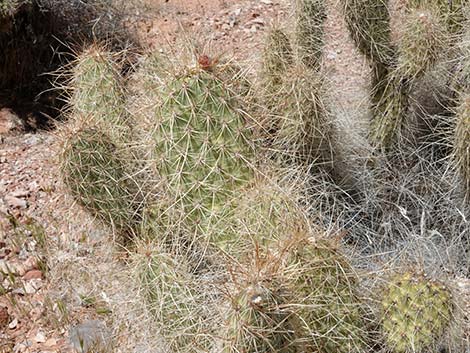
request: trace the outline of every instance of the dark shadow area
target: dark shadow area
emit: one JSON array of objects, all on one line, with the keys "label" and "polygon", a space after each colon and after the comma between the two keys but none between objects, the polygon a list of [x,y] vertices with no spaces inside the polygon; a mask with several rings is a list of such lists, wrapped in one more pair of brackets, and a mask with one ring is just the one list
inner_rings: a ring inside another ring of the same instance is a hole
[{"label": "dark shadow area", "polygon": [[6,14],[0,15],[0,107],[10,108],[23,122],[26,130],[47,129],[53,127],[53,121],[60,118],[60,111],[64,103],[60,98],[61,92],[54,88],[53,81],[60,85],[64,83],[65,75],[57,76],[57,70],[71,62],[81,47],[96,41],[105,41],[110,48],[117,50],[137,45],[136,37],[125,23],[129,16],[115,1],[107,0],[29,0],[18,4]]}]

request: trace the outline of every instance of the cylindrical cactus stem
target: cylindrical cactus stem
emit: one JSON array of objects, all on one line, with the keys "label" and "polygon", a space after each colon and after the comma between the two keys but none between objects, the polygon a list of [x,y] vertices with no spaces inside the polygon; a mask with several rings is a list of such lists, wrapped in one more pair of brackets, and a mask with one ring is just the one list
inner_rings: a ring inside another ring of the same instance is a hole
[{"label": "cylindrical cactus stem", "polygon": [[136,279],[143,295],[145,307],[154,319],[152,323],[157,327],[162,338],[164,351],[175,352],[195,352],[210,351],[214,344],[215,336],[220,330],[220,321],[214,317],[217,313],[216,294],[212,293],[210,274],[197,276],[184,256],[169,252],[160,246],[152,244],[142,244],[142,248],[137,250],[142,253],[135,255]]},{"label": "cylindrical cactus stem", "polygon": [[227,309],[224,333],[224,346],[223,353],[251,352],[271,352],[294,353],[298,352],[294,343],[294,333],[289,320],[290,315],[289,311],[285,306],[289,293],[285,290],[289,284],[289,279],[284,271],[282,256],[264,249],[255,247],[251,258],[244,262],[243,266],[231,270],[232,279],[227,285],[226,295],[230,305]]},{"label": "cylindrical cactus stem", "polygon": [[371,125],[370,137],[372,144],[383,151],[389,151],[398,144],[402,142],[403,132],[406,128],[407,118],[407,114],[409,110],[409,98],[411,89],[411,85],[410,81],[399,76],[395,76],[392,74],[387,81],[382,84],[381,91],[381,96],[377,98],[377,102],[373,108],[373,112],[374,116]]},{"label": "cylindrical cactus stem", "polygon": [[465,20],[468,15],[469,14],[465,12],[468,11],[469,0],[451,0],[453,1],[444,0],[431,1],[425,0],[408,0],[406,4],[408,9],[415,9],[421,7],[427,7],[432,6],[439,11],[441,17],[449,32],[453,34],[459,34],[464,28]]},{"label": "cylindrical cactus stem", "polygon": [[154,164],[160,177],[166,181],[169,193],[173,195],[191,219],[200,221],[216,212],[232,197],[234,192],[251,181],[254,174],[253,155],[250,132],[245,116],[237,109],[235,100],[223,82],[206,69],[197,68],[171,80],[165,89],[157,92],[163,102],[156,110],[155,126],[152,132]]},{"label": "cylindrical cactus stem", "polygon": [[303,64],[311,69],[318,70],[321,60],[324,44],[324,23],[326,19],[326,8],[324,0],[296,0],[296,42],[298,49],[300,59]]},{"label": "cylindrical cactus stem", "polygon": [[465,198],[468,202],[470,199],[470,127],[470,94],[467,92],[461,94],[460,101],[456,111],[456,123],[453,140],[453,152],[454,160],[462,182]]},{"label": "cylindrical cactus stem", "polygon": [[397,353],[426,352],[435,348],[436,343],[445,333],[448,328],[453,316],[453,302],[451,292],[444,284],[426,277],[424,275],[411,272],[405,272],[392,277],[381,295],[381,329],[386,344],[390,350]]}]

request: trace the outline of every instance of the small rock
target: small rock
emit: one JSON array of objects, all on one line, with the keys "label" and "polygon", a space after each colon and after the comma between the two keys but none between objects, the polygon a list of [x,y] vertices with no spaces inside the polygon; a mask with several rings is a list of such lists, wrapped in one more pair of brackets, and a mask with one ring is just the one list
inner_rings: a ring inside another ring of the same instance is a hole
[{"label": "small rock", "polygon": [[38,279],[42,279],[42,272],[39,270],[31,270],[27,272],[26,273],[23,277],[24,280],[29,281],[27,280]]},{"label": "small rock", "polygon": [[4,199],[8,206],[12,207],[13,208],[18,208],[23,209],[27,207],[27,201],[23,199],[21,199],[11,195],[7,195]]},{"label": "small rock", "polygon": [[8,324],[8,328],[13,330],[14,329],[18,326],[18,320],[19,319],[15,318]]},{"label": "small rock", "polygon": [[28,294],[33,294],[37,292],[38,290],[42,288],[43,284],[41,279],[31,279],[31,280],[25,283],[24,285],[24,289],[27,295]]},{"label": "small rock", "polygon": [[29,195],[29,191],[24,189],[18,189],[10,193],[11,196],[18,198],[23,198],[28,196]]},{"label": "small rock", "polygon": [[38,343],[42,343],[46,342],[46,338],[45,334],[42,331],[38,331],[34,339],[35,342]]},{"label": "small rock", "polygon": [[260,0],[260,2],[266,5],[271,5],[274,3],[270,0]]},{"label": "small rock", "polygon": [[0,110],[0,134],[6,134],[14,130],[20,130],[23,126],[22,122],[16,114],[11,110],[7,108],[3,108],[1,109]]},{"label": "small rock", "polygon": [[96,320],[89,320],[73,327],[69,331],[69,339],[75,349],[80,353],[91,353],[91,350],[107,348],[111,345],[111,333],[102,321]]}]

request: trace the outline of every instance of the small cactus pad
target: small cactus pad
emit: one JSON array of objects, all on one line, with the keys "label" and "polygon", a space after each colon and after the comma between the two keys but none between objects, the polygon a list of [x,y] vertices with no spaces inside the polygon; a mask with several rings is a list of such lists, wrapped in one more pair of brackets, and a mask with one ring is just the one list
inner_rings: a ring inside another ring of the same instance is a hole
[{"label": "small cactus pad", "polygon": [[297,296],[298,308],[297,312],[298,318],[295,332],[303,346],[303,351],[314,352],[337,353],[364,352],[367,347],[367,333],[364,327],[366,322],[364,307],[356,292],[357,276],[335,244],[328,240],[319,240],[313,243],[308,239],[299,243],[292,253],[292,261],[298,274],[295,287],[291,289]]},{"label": "small cactus pad", "polygon": [[383,294],[381,303],[382,313],[382,329],[387,345],[394,352],[425,352],[432,347],[436,339],[443,335],[451,320],[452,314],[452,299],[450,291],[441,283],[429,279],[422,275],[418,275],[408,272],[393,277]]},{"label": "small cactus pad", "polygon": [[290,353],[297,352],[293,339],[293,333],[290,323],[290,312],[285,306],[289,294],[286,290],[289,280],[284,271],[281,257],[274,253],[257,249],[253,257],[242,266],[238,266],[232,272],[232,278],[227,287],[227,299],[231,302],[226,315],[225,326],[225,340],[224,353],[237,353],[242,352],[265,353],[271,352]]},{"label": "small cactus pad", "polygon": [[122,139],[122,135],[128,133],[129,128],[127,118],[124,107],[124,90],[121,80],[119,70],[114,58],[115,54],[106,51],[96,46],[92,46],[78,56],[73,72],[71,84],[73,90],[73,94],[70,99],[71,111],[72,118],[83,118],[92,119],[93,123],[99,126],[108,133],[114,142],[118,141]]},{"label": "small cactus pad", "polygon": [[250,163],[252,159],[252,151],[250,143],[250,131],[242,114],[234,108],[234,102],[223,82],[207,71],[198,69],[182,76],[169,83],[165,92],[164,101],[157,111],[157,120],[153,135],[155,146],[154,150],[157,168],[161,177],[167,180],[170,192],[175,195],[189,216],[196,219],[207,216],[220,209],[238,188],[246,184],[252,179],[254,172]]},{"label": "small cactus pad", "polygon": [[283,81],[286,77],[286,73],[293,64],[293,50],[288,36],[280,29],[274,28],[268,33],[263,55],[263,75],[267,84],[271,87],[265,87],[269,91],[275,90]]},{"label": "small cactus pad", "polygon": [[213,327],[219,324],[210,314],[211,297],[204,286],[203,276],[199,277],[191,273],[191,267],[185,260],[184,256],[176,256],[161,249],[146,246],[141,255],[137,266],[139,273],[138,280],[145,298],[147,308],[153,316],[167,347],[165,351],[174,352],[198,352],[209,351],[213,343]]},{"label": "small cactus pad", "polygon": [[390,22],[390,15],[387,0],[341,0],[344,15],[350,34],[356,45],[363,55],[373,62],[388,63],[393,55],[393,51],[390,38],[391,33]]}]

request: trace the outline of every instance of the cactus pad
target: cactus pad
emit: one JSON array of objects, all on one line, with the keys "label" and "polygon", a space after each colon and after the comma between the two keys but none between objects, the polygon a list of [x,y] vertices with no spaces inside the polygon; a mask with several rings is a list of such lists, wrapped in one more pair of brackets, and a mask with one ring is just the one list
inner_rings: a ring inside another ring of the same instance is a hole
[{"label": "cactus pad", "polygon": [[134,228],[137,204],[135,197],[130,190],[131,180],[127,174],[119,149],[112,143],[107,135],[95,129],[88,128],[75,133],[67,140],[62,153],[61,166],[64,181],[74,197],[90,212],[106,223],[121,230]]},{"label": "cactus pad", "polygon": [[365,352],[367,345],[367,332],[365,328],[365,310],[357,294],[357,276],[335,244],[326,240],[320,240],[314,243],[307,239],[297,244],[292,254],[292,260],[299,275],[292,290],[298,297],[295,301],[300,309],[296,312],[298,316],[296,331],[296,335],[302,338],[297,340],[303,344],[303,351],[334,353]]},{"label": "cactus pad", "polygon": [[165,92],[165,99],[157,111],[157,121],[153,133],[155,158],[158,171],[161,177],[166,180],[171,194],[175,195],[188,215],[197,219],[202,216],[207,216],[221,208],[237,189],[250,181],[254,173],[251,165],[252,155],[250,140],[251,136],[243,115],[234,108],[234,103],[223,82],[207,71],[199,70],[181,76],[169,83]]},{"label": "cactus pad", "polygon": [[424,352],[431,348],[436,339],[443,335],[451,320],[453,307],[451,293],[443,284],[429,279],[423,276],[410,273],[405,273],[396,276],[392,279],[383,293],[381,305],[382,311],[382,329],[387,345],[395,352]]},{"label": "cactus pad", "polygon": [[398,68],[402,76],[412,78],[423,75],[427,71],[432,68],[442,54],[446,47],[446,40],[448,36],[445,24],[441,18],[438,10],[430,6],[425,8],[418,8],[411,11],[407,15],[405,19],[398,46]]}]

